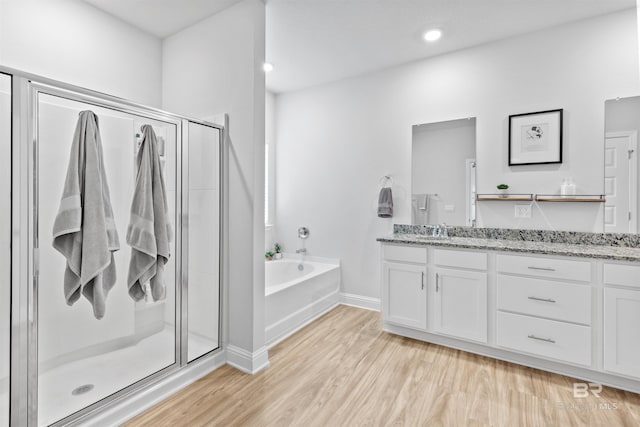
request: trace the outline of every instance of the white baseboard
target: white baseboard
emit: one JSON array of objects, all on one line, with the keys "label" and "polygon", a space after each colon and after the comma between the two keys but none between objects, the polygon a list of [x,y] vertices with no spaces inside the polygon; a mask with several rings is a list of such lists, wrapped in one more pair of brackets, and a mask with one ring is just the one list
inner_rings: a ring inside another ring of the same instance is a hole
[{"label": "white baseboard", "polygon": [[149,386],[138,391],[131,395],[123,396],[123,400],[117,400],[95,413],[89,414],[73,423],[73,425],[92,426],[96,427],[121,425],[125,422],[149,409],[174,394],[181,389],[191,384],[215,370],[224,365],[226,361],[225,352],[222,351],[212,356],[195,362],[175,373],[170,375]]},{"label": "white baseboard", "polygon": [[266,347],[270,348],[293,334],[314,321],[334,308],[339,304],[339,293],[336,289],[336,291],[323,297],[319,300],[309,304],[281,320],[265,328],[265,335]]},{"label": "white baseboard", "polygon": [[358,295],[354,294],[346,293],[340,293],[340,303],[345,305],[377,311],[381,311],[381,302],[379,298],[375,298]]},{"label": "white baseboard", "polygon": [[266,346],[264,346],[254,352],[250,352],[244,349],[231,345],[227,345],[227,364],[228,364],[248,374],[254,374],[270,366],[268,355],[268,350]]}]

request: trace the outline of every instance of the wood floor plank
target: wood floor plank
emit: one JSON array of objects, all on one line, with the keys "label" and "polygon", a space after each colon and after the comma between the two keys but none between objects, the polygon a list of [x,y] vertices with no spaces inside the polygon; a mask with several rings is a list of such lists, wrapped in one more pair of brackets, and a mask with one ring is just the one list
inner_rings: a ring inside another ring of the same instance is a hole
[{"label": "wood floor plank", "polygon": [[604,387],[601,398],[573,399],[573,379],[436,345],[401,337],[382,331],[380,313],[341,305],[270,350],[271,368],[254,375],[248,375],[228,366],[222,367],[127,423],[128,427],[151,426],[208,426],[417,426],[640,426],[640,395]]}]

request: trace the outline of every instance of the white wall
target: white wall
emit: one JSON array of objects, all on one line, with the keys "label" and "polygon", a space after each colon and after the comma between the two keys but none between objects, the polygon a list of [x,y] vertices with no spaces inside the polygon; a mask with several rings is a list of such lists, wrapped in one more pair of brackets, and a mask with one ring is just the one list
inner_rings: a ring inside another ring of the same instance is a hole
[{"label": "white wall", "polygon": [[[498,183],[506,182],[513,190],[540,193],[557,192],[563,176],[572,174],[580,192],[602,193],[603,162],[604,100],[639,92],[636,14],[634,10],[460,51],[355,78],[277,96],[277,228],[284,247],[296,246],[295,235],[284,232],[303,224],[310,227],[311,235],[306,244],[311,255],[342,258],[344,292],[373,297],[379,297],[379,245],[374,238],[392,232],[392,223],[408,223],[410,219],[411,157],[411,125],[468,117],[477,117],[478,186],[480,192],[492,192]],[[565,162],[559,166],[531,166],[512,168],[507,167],[507,119],[510,114],[554,109],[565,108]],[[545,214],[557,229],[602,227],[601,207],[565,206],[545,207]],[[485,203],[480,208],[481,226],[503,226],[538,227],[547,223],[537,210],[527,223],[513,221],[513,205],[498,208]],[[376,202],[380,176],[393,174],[395,214],[393,219],[376,218]]]},{"label": "white wall", "polygon": [[68,83],[118,96],[158,108],[161,102],[161,41],[154,37],[80,0],[1,0],[0,5],[0,64]]},{"label": "white wall", "polygon": [[228,206],[228,239],[229,243],[227,276],[228,280],[228,343],[251,352],[264,346],[264,161],[265,115],[265,90],[262,66],[264,59],[264,4],[258,0],[245,0],[164,40],[163,45],[163,108],[195,117],[208,117],[223,112],[229,113],[230,126]]}]

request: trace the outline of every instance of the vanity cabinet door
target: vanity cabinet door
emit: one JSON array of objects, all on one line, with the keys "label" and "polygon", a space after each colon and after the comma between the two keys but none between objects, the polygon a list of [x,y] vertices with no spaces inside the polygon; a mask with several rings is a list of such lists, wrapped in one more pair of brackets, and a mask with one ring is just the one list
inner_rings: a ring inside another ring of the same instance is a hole
[{"label": "vanity cabinet door", "polygon": [[611,372],[640,379],[640,291],[611,288],[604,288],[604,369]]},{"label": "vanity cabinet door", "polygon": [[483,272],[478,272],[444,268],[436,268],[435,282],[432,290],[434,299],[434,323],[433,328],[435,332],[452,336],[487,343],[487,274]]},{"label": "vanity cabinet door", "polygon": [[426,277],[426,267],[422,265],[417,265],[389,262],[385,262],[383,269],[384,276],[383,281],[383,315],[386,322],[417,329],[425,330],[427,318]]}]

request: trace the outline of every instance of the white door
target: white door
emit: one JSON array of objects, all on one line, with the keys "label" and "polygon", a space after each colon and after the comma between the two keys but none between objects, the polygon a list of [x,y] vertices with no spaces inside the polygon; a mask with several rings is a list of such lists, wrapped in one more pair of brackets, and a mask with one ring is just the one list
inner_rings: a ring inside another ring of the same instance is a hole
[{"label": "white door", "polygon": [[434,291],[434,327],[435,332],[486,343],[487,339],[487,274],[485,273],[443,268],[437,268],[436,273]]},{"label": "white door", "polygon": [[426,312],[427,301],[426,296],[426,268],[418,265],[384,262],[384,286],[383,307],[385,321],[399,325],[425,330],[427,317]]},{"label": "white door", "polygon": [[605,288],[604,293],[604,370],[632,377],[640,378],[640,291],[611,288]]},{"label": "white door", "polygon": [[605,144],[605,189],[606,201],[604,209],[604,232],[637,233],[637,190],[638,186],[637,169],[637,132],[631,131],[629,132],[615,132],[607,133]]}]

